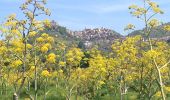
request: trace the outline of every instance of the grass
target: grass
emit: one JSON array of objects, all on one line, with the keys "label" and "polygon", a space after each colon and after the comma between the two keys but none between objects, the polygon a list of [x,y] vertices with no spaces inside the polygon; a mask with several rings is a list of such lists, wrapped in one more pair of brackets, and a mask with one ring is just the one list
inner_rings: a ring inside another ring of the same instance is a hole
[{"label": "grass", "polygon": [[[50,86],[48,92],[48,94],[46,96],[46,100],[66,100],[65,93],[64,89],[60,88],[57,88],[53,86]],[[101,95],[103,96],[99,95],[95,96],[92,100],[118,100],[120,99],[120,95],[104,94],[106,95]],[[6,90],[8,90],[6,95],[0,95],[0,100],[12,100],[13,92],[13,88],[9,88]],[[137,93],[133,92],[128,92],[127,94],[123,96],[123,100],[137,100]],[[18,100],[30,100],[25,98],[29,98],[29,96],[26,92],[26,89],[24,89],[21,93],[20,99]],[[43,90],[39,90],[38,93],[38,100],[43,100],[44,98],[44,94]],[[34,94],[33,87],[29,93],[33,96],[34,96]],[[82,98],[84,97],[78,96],[78,100],[86,100]],[[76,100],[75,97],[75,96],[74,94],[71,98],[71,100]],[[170,100],[170,94],[167,95],[167,100]],[[155,100],[159,100],[159,98],[152,98]]]}]

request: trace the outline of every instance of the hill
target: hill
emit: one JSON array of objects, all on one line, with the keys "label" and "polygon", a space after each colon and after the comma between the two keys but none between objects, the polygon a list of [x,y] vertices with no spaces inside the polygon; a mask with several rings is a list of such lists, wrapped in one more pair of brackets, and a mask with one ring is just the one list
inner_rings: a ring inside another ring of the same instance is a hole
[{"label": "hill", "polygon": [[113,42],[117,39],[124,38],[122,35],[115,31],[110,29],[104,28],[87,29],[85,29],[81,31],[74,31],[70,30],[65,27],[58,25],[55,21],[51,21],[51,28],[46,28],[45,32],[46,32],[57,37],[56,40],[57,41],[62,41],[68,45],[72,45],[74,44],[83,49],[88,49],[92,48],[97,45],[98,46],[100,50],[108,50],[108,46],[109,48]]},{"label": "hill", "polygon": [[[170,21],[169,23],[166,23],[157,27],[152,30],[151,35],[150,33],[151,38],[165,40],[169,40],[170,38],[170,32],[167,32],[163,30],[163,27],[166,25],[170,25]],[[133,36],[140,35],[144,36],[144,33],[143,33],[145,29],[141,29],[143,30],[136,30],[127,35],[128,36]]]}]

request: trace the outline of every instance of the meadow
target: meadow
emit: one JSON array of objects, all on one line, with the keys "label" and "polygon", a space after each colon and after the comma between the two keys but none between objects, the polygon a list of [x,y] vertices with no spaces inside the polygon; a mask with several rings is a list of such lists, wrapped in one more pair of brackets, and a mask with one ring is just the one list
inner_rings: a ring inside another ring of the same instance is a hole
[{"label": "meadow", "polygon": [[[144,23],[144,28],[141,34],[134,36],[125,36],[127,38],[115,40],[111,47],[108,47],[112,50],[108,52],[99,50],[96,46],[88,50],[81,49],[76,44],[68,45],[62,41],[56,42],[58,38],[47,32],[51,27],[51,21],[47,19],[41,20],[36,20],[37,17],[41,17],[42,14],[49,16],[52,14],[49,9],[44,6],[48,3],[46,0],[27,0],[20,6],[21,12],[25,15],[25,19],[17,19],[17,14],[12,14],[7,17],[4,23],[1,23],[0,34],[1,34],[0,43],[0,100],[170,100],[170,44],[164,41],[152,39],[150,35],[155,29],[160,30],[158,26],[162,24],[160,20],[156,19],[155,17],[164,13],[156,2],[150,0],[136,1],[144,3],[141,5],[129,5],[129,10],[132,17],[135,17]],[[125,28],[125,32],[135,31],[135,25],[129,23]],[[170,32],[170,25],[165,25],[160,29],[166,32]]]}]

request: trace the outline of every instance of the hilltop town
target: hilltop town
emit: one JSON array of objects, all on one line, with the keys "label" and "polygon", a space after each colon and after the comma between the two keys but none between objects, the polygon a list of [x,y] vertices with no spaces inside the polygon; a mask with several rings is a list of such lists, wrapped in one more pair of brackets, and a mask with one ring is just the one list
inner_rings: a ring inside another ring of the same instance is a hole
[{"label": "hilltop town", "polygon": [[99,47],[108,45],[112,44],[114,40],[122,38],[124,38],[124,37],[115,31],[113,30],[101,27],[102,28],[93,28],[95,29],[85,28],[84,30],[78,31],[74,31],[70,30],[65,27],[62,27],[57,24],[57,21],[56,23],[53,19],[53,21],[51,21],[51,30],[55,32],[61,33],[65,35],[65,37],[70,37],[79,39],[80,41],[79,45],[81,45],[85,48],[91,48],[95,45],[99,45]]},{"label": "hilltop town", "polygon": [[[65,27],[61,26],[56,22],[53,19],[51,22],[51,27],[50,31],[53,31],[54,34],[57,35],[61,34],[63,38],[66,38],[66,41],[70,42],[69,41],[69,38],[71,38],[70,40],[72,40],[73,41],[78,39],[79,40],[78,43],[79,47],[81,47],[85,49],[88,49],[94,47],[95,45],[99,46],[99,48],[103,50],[107,50],[108,48],[106,47],[110,47],[113,42],[118,39],[124,39],[126,36],[123,36],[117,32],[113,30],[105,28],[104,27],[91,29],[90,28],[86,28],[80,31],[73,31]],[[155,40],[168,41],[169,43],[170,39],[170,33],[165,32],[162,30],[158,31],[160,32],[155,33],[154,30],[151,34],[151,37]],[[138,34],[142,35],[142,30],[138,30],[134,31],[127,36],[131,36],[140,35]],[[164,27],[163,26],[159,26],[159,28],[161,29],[160,27]],[[166,23],[169,24],[170,24],[170,23]]]}]

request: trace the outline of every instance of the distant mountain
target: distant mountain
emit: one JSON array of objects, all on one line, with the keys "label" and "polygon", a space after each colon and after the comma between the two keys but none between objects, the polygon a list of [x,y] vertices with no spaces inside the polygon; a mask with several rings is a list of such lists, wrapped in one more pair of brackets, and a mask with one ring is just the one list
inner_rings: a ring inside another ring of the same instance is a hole
[{"label": "distant mountain", "polygon": [[61,42],[67,44],[65,45],[72,47],[70,46],[77,45],[80,41],[80,39],[76,38],[70,34],[69,35],[69,30],[65,27],[58,25],[55,21],[51,21],[51,27],[50,28],[48,27],[45,28],[44,32],[49,34],[50,35],[54,37],[56,44]]},{"label": "distant mountain", "polygon": [[[150,35],[152,37],[150,38],[161,39],[166,40],[170,39],[170,32],[167,32],[163,30],[163,27],[166,25],[170,25],[170,22],[159,26],[154,29],[153,30]],[[140,35],[144,36],[144,33],[143,33],[145,29],[141,29],[143,30],[138,30],[134,31],[131,33],[126,36],[133,36]]]},{"label": "distant mountain", "polygon": [[[92,48],[96,46],[98,46],[98,49],[103,51],[107,51],[110,50],[110,46],[112,45],[115,40],[123,39],[127,37],[125,36],[123,36],[117,32],[113,30],[105,28],[103,28],[85,29],[81,31],[74,31],[70,30],[65,27],[58,25],[55,21],[51,21],[51,28],[45,28],[44,32],[48,33],[53,36],[55,37],[55,42],[58,43],[62,41],[63,42],[68,46],[75,46],[75,45],[85,50]],[[154,29],[151,33],[151,37],[155,39],[169,41],[170,43],[170,32],[166,32],[161,28],[165,25],[170,25],[170,23],[165,23],[167,24],[161,25],[159,26]],[[140,35],[144,36],[144,29],[140,30],[133,31],[132,33],[131,33],[126,36],[133,36]]]},{"label": "distant mountain", "polygon": [[81,48],[85,49],[89,49],[97,45],[99,48],[99,49],[103,50],[107,50],[116,39],[124,38],[125,37],[121,35],[115,31],[110,29],[102,28],[89,29],[85,29],[81,31],[72,31],[68,29],[65,27],[63,27],[59,25],[54,21],[51,21],[51,25],[52,27],[50,28],[46,28],[45,32],[49,33],[55,36],[57,36],[57,40],[59,38],[60,41],[64,41],[65,43],[69,45],[70,44],[74,44]]}]

